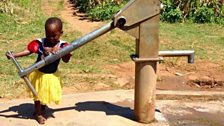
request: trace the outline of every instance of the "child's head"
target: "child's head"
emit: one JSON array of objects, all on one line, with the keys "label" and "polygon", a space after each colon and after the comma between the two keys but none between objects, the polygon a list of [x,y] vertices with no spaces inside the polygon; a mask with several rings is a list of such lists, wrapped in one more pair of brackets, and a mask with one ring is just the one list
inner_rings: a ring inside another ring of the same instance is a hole
[{"label": "child's head", "polygon": [[51,17],[50,19],[49,17],[45,23],[45,33],[47,41],[51,43],[51,44],[55,44],[59,42],[60,37],[63,32],[62,28],[63,28],[62,22],[59,18],[55,17]]}]

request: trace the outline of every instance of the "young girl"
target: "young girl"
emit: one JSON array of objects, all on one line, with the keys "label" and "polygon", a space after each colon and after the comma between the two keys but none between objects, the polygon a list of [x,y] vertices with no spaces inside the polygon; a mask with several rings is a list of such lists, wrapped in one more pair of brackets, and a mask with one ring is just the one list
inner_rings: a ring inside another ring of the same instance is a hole
[{"label": "young girl", "polygon": [[[50,102],[54,102],[58,105],[61,101],[61,93],[62,95],[60,74],[58,70],[57,70],[60,60],[60,58],[52,63],[32,72],[29,76],[29,78],[31,82],[38,94],[37,97],[34,97],[35,111],[35,118],[40,124],[44,124],[46,120],[44,116],[45,109],[46,105],[52,103]],[[64,41],[60,41],[59,39],[63,32],[62,27],[62,22],[59,18],[55,17],[50,17],[45,23],[45,32],[46,38],[37,39],[30,42],[25,50],[17,53],[13,54],[14,57],[20,57],[29,55],[35,52],[38,56],[36,62],[40,61],[41,60],[48,55],[50,55],[58,52],[63,47],[68,45],[68,43]],[[71,54],[68,54],[61,58],[66,63],[70,60]],[[7,54],[8,55],[6,55],[9,59],[11,56]]]}]

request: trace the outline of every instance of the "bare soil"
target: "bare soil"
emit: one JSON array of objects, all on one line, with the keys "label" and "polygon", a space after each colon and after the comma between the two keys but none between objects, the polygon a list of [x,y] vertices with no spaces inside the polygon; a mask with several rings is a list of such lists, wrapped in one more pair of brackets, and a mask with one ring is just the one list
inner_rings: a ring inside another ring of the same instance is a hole
[{"label": "bare soil", "polygon": [[67,0],[64,0],[64,9],[60,12],[60,16],[65,22],[69,23],[69,27],[68,31],[72,31],[76,30],[82,33],[83,34],[89,33],[90,32],[95,29],[103,23],[101,22],[95,22],[88,20],[88,19],[85,14],[78,11],[78,9],[76,9],[72,3]]},{"label": "bare soil", "polygon": [[[219,91],[223,90],[224,79],[223,78],[223,70],[222,66],[217,64],[205,61],[197,61],[193,64],[188,64],[183,62],[178,64],[172,65],[170,64],[158,63],[157,74],[157,89],[164,90],[210,90]],[[121,83],[127,83],[123,85],[126,88],[130,88],[130,89],[134,88],[134,80],[135,76],[134,73],[135,64],[132,62],[126,62],[128,63],[123,63],[118,65],[106,67],[111,70],[114,71],[114,76],[118,76],[118,81],[119,79]]]}]

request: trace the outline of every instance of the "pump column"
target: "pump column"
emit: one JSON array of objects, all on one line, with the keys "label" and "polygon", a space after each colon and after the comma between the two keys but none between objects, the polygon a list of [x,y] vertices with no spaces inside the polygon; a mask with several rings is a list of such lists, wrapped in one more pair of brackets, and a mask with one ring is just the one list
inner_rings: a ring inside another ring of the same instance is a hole
[{"label": "pump column", "polygon": [[156,75],[157,61],[160,60],[158,57],[159,37],[158,39],[159,27],[159,15],[157,15],[146,21],[140,24],[139,31],[139,39],[136,39],[136,54],[137,58],[134,58],[135,64],[135,94],[134,109],[135,119],[140,122],[147,123],[151,122],[154,120],[155,116],[155,101],[156,79]]},{"label": "pump column", "polygon": [[[132,58],[135,62],[135,91],[134,106],[134,110],[135,120],[139,122],[145,123],[149,123],[154,121],[155,115],[155,101],[156,79],[156,71],[157,61],[162,59],[158,58],[159,36],[159,30],[160,0],[130,0],[114,17],[114,24],[120,29],[125,31],[131,35],[136,38],[136,54]],[[119,25],[123,23],[125,25]]]}]

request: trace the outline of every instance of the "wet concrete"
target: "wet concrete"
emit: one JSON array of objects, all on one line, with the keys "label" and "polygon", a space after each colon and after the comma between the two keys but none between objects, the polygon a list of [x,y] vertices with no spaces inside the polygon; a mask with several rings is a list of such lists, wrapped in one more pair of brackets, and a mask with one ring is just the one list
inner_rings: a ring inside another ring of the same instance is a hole
[{"label": "wet concrete", "polygon": [[171,126],[224,126],[224,102],[220,101],[196,101],[198,102],[192,101],[177,101],[172,100],[168,101],[162,101],[166,103],[159,103],[157,104],[161,104],[161,110]]}]

